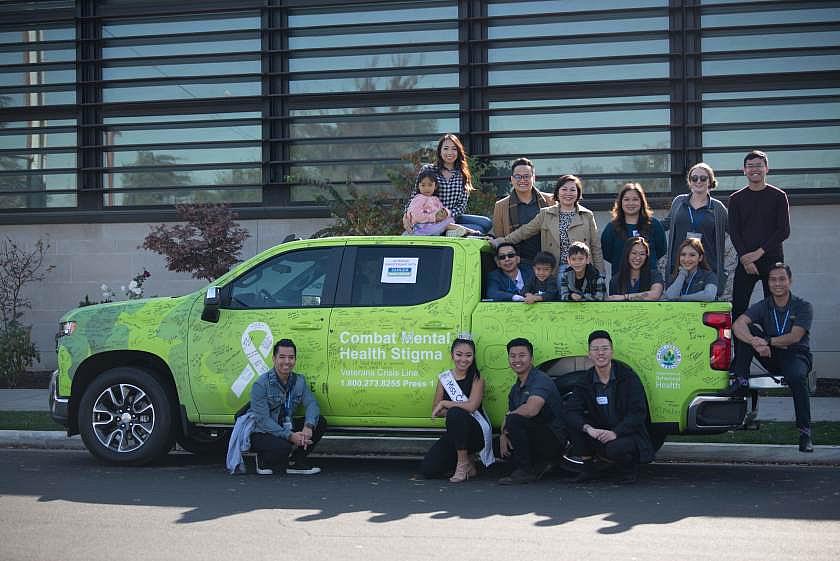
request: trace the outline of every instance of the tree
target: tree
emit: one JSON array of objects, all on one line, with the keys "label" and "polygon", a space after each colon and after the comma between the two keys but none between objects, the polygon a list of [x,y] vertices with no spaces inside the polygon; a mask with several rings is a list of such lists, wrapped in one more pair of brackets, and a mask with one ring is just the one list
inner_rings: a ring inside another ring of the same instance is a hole
[{"label": "tree", "polygon": [[[151,191],[155,187],[170,187],[185,186],[191,184],[191,178],[189,174],[172,169],[163,169],[159,171],[152,171],[144,170],[127,172],[123,173],[122,182],[122,188],[140,188],[147,189],[151,192],[133,191],[125,192],[122,196],[122,204],[127,206],[161,204],[164,197],[158,192]],[[177,164],[177,158],[167,154],[157,154],[149,150],[140,150],[137,155],[134,165],[145,167],[171,166]]]},{"label": "tree", "polygon": [[178,204],[176,208],[178,216],[186,224],[173,226],[161,225],[154,226],[144,240],[142,248],[158,253],[165,256],[169,270],[180,272],[190,272],[194,278],[201,278],[210,282],[228,271],[238,260],[244,242],[249,236],[248,231],[234,222],[236,215],[226,204]]}]

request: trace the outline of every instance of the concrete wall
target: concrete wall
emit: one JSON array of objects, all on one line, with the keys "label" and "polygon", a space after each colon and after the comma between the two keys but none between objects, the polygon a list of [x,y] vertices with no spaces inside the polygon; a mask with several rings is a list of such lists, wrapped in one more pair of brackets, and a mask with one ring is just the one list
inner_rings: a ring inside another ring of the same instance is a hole
[{"label": "concrete wall", "polygon": [[[3,227],[2,235],[8,236],[30,249],[38,238],[50,239],[48,263],[56,266],[45,282],[30,287],[29,293],[34,302],[33,308],[24,318],[24,323],[33,325],[33,337],[41,352],[41,361],[37,368],[55,369],[54,337],[60,316],[88,295],[93,300],[101,299],[100,285],[105,282],[117,292],[118,299],[125,299],[118,289],[145,267],[151,274],[144,286],[146,296],[162,296],[188,293],[205,285],[203,281],[168,271],[161,256],[138,248],[149,229],[149,224],[87,224],[83,225],[27,225]],[[815,316],[811,339],[817,373],[820,378],[840,378],[840,343],[834,334],[840,332],[840,261],[835,257],[840,250],[835,223],[839,205],[797,206],[791,208],[792,235],[785,245],[786,259],[794,271],[793,292],[814,304]],[[240,220],[251,233],[241,256],[249,257],[278,243],[291,232],[306,237],[328,224],[328,220]],[[608,212],[596,212],[596,220],[601,226],[609,221]],[[758,284],[752,299],[761,299],[761,288]],[[657,211],[659,217],[665,212]]]}]

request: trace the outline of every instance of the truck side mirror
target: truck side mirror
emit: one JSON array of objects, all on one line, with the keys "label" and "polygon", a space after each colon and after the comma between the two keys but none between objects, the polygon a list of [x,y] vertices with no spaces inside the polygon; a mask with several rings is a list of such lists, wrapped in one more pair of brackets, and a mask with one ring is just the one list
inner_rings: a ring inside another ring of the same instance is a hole
[{"label": "truck side mirror", "polygon": [[219,287],[210,285],[207,289],[204,300],[204,306],[201,318],[204,321],[215,323],[219,321],[220,291]]}]

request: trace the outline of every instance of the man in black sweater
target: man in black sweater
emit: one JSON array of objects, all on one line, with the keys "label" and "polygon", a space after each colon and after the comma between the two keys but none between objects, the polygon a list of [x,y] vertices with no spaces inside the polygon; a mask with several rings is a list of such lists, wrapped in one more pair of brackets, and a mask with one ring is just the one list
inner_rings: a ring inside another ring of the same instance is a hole
[{"label": "man in black sweater", "polygon": [[563,416],[572,446],[570,453],[564,457],[582,470],[578,481],[590,479],[599,472],[598,464],[607,467],[615,464],[621,471],[623,483],[636,481],[638,464],[652,461],[655,452],[646,427],[647,419],[647,402],[643,386],[637,375],[629,368],[612,360],[613,352],[612,340],[608,332],[599,330],[589,334],[589,356],[594,364],[583,380],[564,403]]},{"label": "man in black sweater", "polygon": [[783,242],[790,235],[789,208],[788,199],[784,191],[765,182],[769,171],[767,155],[762,151],[754,150],[745,156],[743,170],[749,185],[730,195],[728,207],[728,231],[739,258],[734,277],[732,318],[737,318],[747,309],[756,282],[761,280],[765,299],[771,295],[767,282],[769,270],[774,263],[784,261]]}]

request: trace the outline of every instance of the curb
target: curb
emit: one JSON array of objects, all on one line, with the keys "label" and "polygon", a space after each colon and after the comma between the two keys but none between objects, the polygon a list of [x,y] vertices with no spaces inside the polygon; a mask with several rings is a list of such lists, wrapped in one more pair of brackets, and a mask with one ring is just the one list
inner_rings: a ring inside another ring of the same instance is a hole
[{"label": "curb", "polygon": [[[840,446],[816,445],[814,453],[806,454],[799,452],[796,445],[775,445],[696,443],[666,443],[656,455],[656,462],[709,463],[746,463],[815,466],[840,466]],[[359,438],[350,436],[326,435],[320,444],[316,456],[339,456],[357,458],[421,458],[435,439],[431,438],[401,437]],[[78,435],[71,437],[60,431],[30,431],[0,430],[0,448],[48,449],[53,450],[86,450]]]}]

